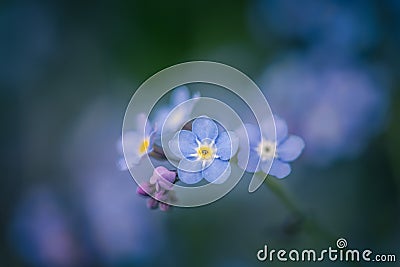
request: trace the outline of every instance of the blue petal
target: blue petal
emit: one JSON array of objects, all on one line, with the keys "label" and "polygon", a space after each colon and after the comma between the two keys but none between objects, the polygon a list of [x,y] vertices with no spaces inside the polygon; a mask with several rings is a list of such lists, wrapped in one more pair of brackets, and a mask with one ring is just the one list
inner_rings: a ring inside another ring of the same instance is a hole
[{"label": "blue petal", "polygon": [[145,136],[149,136],[153,133],[153,129],[149,121],[148,122],[148,118],[145,113],[140,113],[137,117],[137,126],[138,132],[142,134],[143,128],[144,130]]},{"label": "blue petal", "polygon": [[[173,155],[180,159],[185,157],[181,153],[179,146],[179,136],[180,132],[177,132],[173,137],[168,143],[169,150],[171,151]],[[168,151],[165,151],[165,152],[169,154]]]},{"label": "blue petal", "polygon": [[171,96],[173,106],[176,106],[190,98],[190,94],[189,89],[185,86],[181,86],[174,89]]},{"label": "blue petal", "polygon": [[145,113],[142,113],[138,114],[136,118],[136,122],[138,127],[139,130],[140,128],[145,126],[147,121],[147,117]]},{"label": "blue petal", "polygon": [[258,145],[261,141],[261,135],[259,127],[255,126],[257,125],[249,124],[245,124],[245,127],[247,134],[250,146],[253,147],[258,146]]},{"label": "blue petal", "polygon": [[194,134],[198,137],[200,141],[207,139],[215,140],[218,135],[218,129],[216,124],[210,119],[206,117],[202,117],[195,119],[192,126],[192,130]]},{"label": "blue petal", "polygon": [[262,129],[263,137],[268,140],[274,141],[273,135],[276,130],[276,134],[275,139],[276,140],[278,144],[287,137],[288,131],[287,125],[285,121],[278,116],[274,115],[274,121],[273,123],[271,119],[264,120],[261,124]]},{"label": "blue petal", "polygon": [[278,157],[282,160],[287,162],[295,160],[301,153],[303,149],[305,146],[303,139],[297,136],[293,135],[292,135],[287,138],[287,139],[283,141],[283,143],[278,146],[277,151]]},{"label": "blue petal", "polygon": [[186,130],[183,130],[179,132],[179,141],[178,146],[179,144],[179,149],[183,155],[187,158],[193,157],[193,154],[196,154],[196,149],[198,145],[197,142],[196,136],[191,132]]},{"label": "blue petal", "polygon": [[191,160],[184,158],[182,159],[181,159],[179,163],[178,168],[179,169],[186,172],[200,172],[204,169],[203,164],[204,163],[200,160]]},{"label": "blue petal", "polygon": [[157,112],[154,120],[157,125],[157,127],[161,130],[168,115],[171,110],[170,108],[163,106],[165,107],[161,107]]},{"label": "blue petal", "polygon": [[222,132],[217,138],[215,143],[216,145],[217,151],[217,155],[223,160],[229,160],[232,156],[232,144],[229,133],[227,132]]},{"label": "blue petal", "polygon": [[283,178],[289,175],[291,171],[291,168],[289,164],[283,162],[278,159],[274,159],[271,168],[269,172],[269,174],[274,176],[278,178]]},{"label": "blue petal", "polygon": [[193,184],[197,183],[202,179],[202,175],[201,172],[188,172],[178,169],[178,176],[181,181],[187,184]]},{"label": "blue petal", "polygon": [[226,161],[218,159],[214,159],[214,160],[211,165],[207,168],[203,170],[203,176],[208,182],[213,183],[221,183],[225,181],[228,178],[230,174],[230,165],[229,161]]},{"label": "blue petal", "polygon": [[250,149],[249,156],[250,157],[245,157],[247,156],[244,150],[243,149],[239,151],[238,156],[238,166],[242,169],[248,172],[256,172],[259,170],[259,166],[260,158],[258,154],[254,149]]},{"label": "blue petal", "polygon": [[270,169],[274,160],[273,159],[269,159],[267,160],[261,161],[260,164],[260,170],[267,174],[270,172]]},{"label": "blue petal", "polygon": [[276,140],[278,144],[287,137],[288,133],[288,130],[287,125],[285,121],[279,117],[275,115],[274,118],[276,130]]}]

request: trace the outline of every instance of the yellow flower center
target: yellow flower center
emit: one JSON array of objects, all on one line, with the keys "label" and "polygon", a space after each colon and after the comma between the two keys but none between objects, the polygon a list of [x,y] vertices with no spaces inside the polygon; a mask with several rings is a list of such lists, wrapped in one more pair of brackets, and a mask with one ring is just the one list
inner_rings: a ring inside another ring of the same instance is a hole
[{"label": "yellow flower center", "polygon": [[274,158],[278,156],[277,155],[275,148],[275,142],[270,141],[263,138],[262,140],[256,148],[256,150],[262,161],[269,160]]},{"label": "yellow flower center", "polygon": [[209,160],[213,159],[215,152],[212,146],[210,145],[202,145],[198,147],[197,151],[197,155],[200,159],[205,160]]},{"label": "yellow flower center", "polygon": [[142,154],[146,153],[148,149],[150,143],[149,138],[145,138],[147,139],[144,139],[141,143],[139,147],[139,153]]}]

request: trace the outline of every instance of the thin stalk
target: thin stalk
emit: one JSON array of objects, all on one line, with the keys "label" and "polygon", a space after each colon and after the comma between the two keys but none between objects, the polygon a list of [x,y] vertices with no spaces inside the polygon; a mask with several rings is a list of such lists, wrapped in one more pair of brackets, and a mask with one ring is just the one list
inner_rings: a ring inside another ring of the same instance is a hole
[{"label": "thin stalk", "polygon": [[272,177],[267,177],[264,182],[264,183],[275,195],[294,216],[300,220],[304,229],[307,233],[315,238],[320,239],[320,238],[328,242],[335,242],[335,237],[326,229],[319,224],[316,220],[309,216],[304,213],[298,206],[295,201],[291,198],[286,190],[281,185],[277,179]]}]

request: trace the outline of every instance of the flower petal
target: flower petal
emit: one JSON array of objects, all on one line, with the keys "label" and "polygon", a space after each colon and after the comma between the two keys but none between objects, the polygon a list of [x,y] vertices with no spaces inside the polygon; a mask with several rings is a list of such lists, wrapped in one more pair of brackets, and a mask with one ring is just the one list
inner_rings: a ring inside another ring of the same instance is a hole
[{"label": "flower petal", "polygon": [[153,174],[150,178],[149,182],[151,183],[149,184],[155,185],[156,191],[167,190],[172,190],[173,186],[173,182],[175,181],[176,173],[171,171],[170,171],[163,166],[159,166],[154,169]]},{"label": "flower petal", "polygon": [[201,141],[205,139],[215,140],[217,138],[218,134],[218,128],[217,126],[210,118],[206,117],[201,117],[194,120],[192,126],[192,130],[193,132],[198,138]]},{"label": "flower petal", "polygon": [[117,162],[117,166],[119,170],[124,171],[125,171],[129,169],[128,165],[127,165],[124,157],[120,158]]},{"label": "flower petal", "polygon": [[194,133],[186,130],[183,130],[179,132],[179,141],[178,146],[180,151],[184,157],[188,158],[192,158],[195,153],[196,155],[196,148],[198,147],[197,140],[197,139]]},{"label": "flower petal", "polygon": [[273,162],[273,161],[272,157],[271,159],[268,159],[260,162],[259,169],[261,171],[267,174],[269,173],[271,166]]},{"label": "flower petal", "polygon": [[138,133],[143,134],[143,130],[146,136],[150,136],[152,134],[153,130],[153,128],[148,120],[148,116],[144,113],[140,113],[137,117],[137,123],[136,128],[138,132]]},{"label": "flower petal", "polygon": [[144,138],[143,134],[139,134],[138,132],[127,132],[123,137],[123,144],[126,160],[128,167],[134,164],[138,164],[143,154],[140,154],[139,149],[141,145],[142,140],[144,140]]},{"label": "flower petal", "polygon": [[188,103],[183,103],[185,104],[180,104],[173,109],[171,111],[168,118],[165,123],[164,126],[164,130],[170,131],[174,131],[182,129],[187,122],[188,122],[190,113],[191,113],[191,106],[189,111],[188,107]]},{"label": "flower petal", "polygon": [[163,190],[170,191],[173,189],[174,185],[173,183],[163,178],[162,177],[159,181],[158,179],[159,190]]},{"label": "flower petal", "polygon": [[162,178],[171,183],[172,183],[175,181],[176,173],[173,171],[168,170],[168,169],[163,166],[159,166],[155,168],[153,172],[153,176],[156,175],[161,178]]},{"label": "flower petal", "polygon": [[276,134],[275,139],[276,140],[278,144],[287,137],[288,131],[287,125],[285,121],[278,116],[274,114],[274,122],[272,122],[270,118],[262,122],[261,124],[263,136],[266,140],[274,141],[273,135],[275,130],[276,130]]},{"label": "flower petal", "polygon": [[[261,142],[261,135],[260,130],[256,125],[250,124],[245,124],[245,127],[247,134],[249,144],[251,147],[256,146]],[[242,137],[246,138],[246,133],[242,133],[245,135]],[[247,140],[243,140],[241,141],[245,141]]]},{"label": "flower petal", "polygon": [[190,98],[190,93],[188,88],[186,87],[188,86],[179,86],[172,91],[171,97],[173,106],[176,106]]},{"label": "flower petal", "polygon": [[147,202],[147,207],[150,209],[156,209],[158,207],[159,203],[160,202],[155,199],[151,197],[150,197]]},{"label": "flower petal", "polygon": [[[170,109],[168,107],[164,106],[160,108],[159,108],[156,114],[154,121],[157,125],[157,126],[161,131],[164,126],[165,121],[170,111]],[[165,128],[164,130],[166,130]]]},{"label": "flower petal", "polygon": [[180,169],[178,169],[178,176],[181,181],[187,184],[193,184],[197,183],[202,179],[202,175],[201,172],[187,172]]},{"label": "flower petal", "polygon": [[173,155],[180,159],[184,157],[182,153],[179,148],[179,132],[177,132],[174,136],[168,143],[169,150],[171,151]]},{"label": "flower petal", "polygon": [[276,130],[276,140],[278,144],[287,137],[288,133],[288,128],[286,123],[283,119],[278,116],[274,115],[274,118]]},{"label": "flower petal", "polygon": [[203,170],[203,176],[208,182],[213,183],[219,184],[224,182],[229,178],[231,171],[231,169],[229,161],[226,161],[218,159],[214,159],[214,160],[211,165],[207,168]]},{"label": "flower petal", "polygon": [[150,185],[147,181],[146,183],[141,183],[143,184],[138,185],[136,192],[138,194],[144,196],[150,196],[148,195],[154,193],[154,186]]},{"label": "flower petal", "polygon": [[259,170],[259,166],[260,158],[256,151],[254,149],[250,149],[249,156],[250,157],[246,157],[246,154],[244,150],[242,148],[238,153],[238,166],[242,169],[248,172],[252,172],[253,173],[258,171]]},{"label": "flower petal", "polygon": [[168,197],[168,192],[163,190],[156,192],[154,196],[155,199],[159,201],[166,201]]},{"label": "flower petal", "polygon": [[222,132],[217,138],[215,143],[216,145],[217,151],[217,155],[223,160],[229,160],[236,152],[238,145],[238,139],[236,135],[232,132]]},{"label": "flower petal", "polygon": [[289,164],[283,162],[278,159],[275,159],[272,164],[269,174],[274,176],[278,178],[283,178],[289,175],[291,171],[291,168]]},{"label": "flower petal", "polygon": [[297,136],[293,135],[291,135],[278,146],[277,151],[278,157],[282,160],[287,162],[295,160],[301,153],[305,146],[303,139]]},{"label": "flower petal", "polygon": [[184,158],[182,159],[181,159],[178,165],[178,169],[182,170],[186,172],[200,172],[204,169],[202,160],[192,160]]},{"label": "flower petal", "polygon": [[161,203],[163,202],[159,203],[159,209],[162,211],[168,211],[170,209],[170,205],[169,205],[165,203]]},{"label": "flower petal", "polygon": [[136,120],[137,125],[137,129],[142,129],[144,128],[141,128],[145,126],[147,121],[147,117],[145,113],[141,113],[137,115]]}]

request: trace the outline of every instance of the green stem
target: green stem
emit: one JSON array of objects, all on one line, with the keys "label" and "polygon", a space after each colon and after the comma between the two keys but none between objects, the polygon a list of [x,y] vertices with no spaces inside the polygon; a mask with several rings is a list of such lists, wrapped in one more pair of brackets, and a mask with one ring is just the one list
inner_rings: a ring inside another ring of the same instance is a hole
[{"label": "green stem", "polygon": [[310,235],[318,239],[323,239],[329,242],[335,242],[335,237],[327,230],[323,227],[315,220],[311,217],[303,213],[301,209],[297,206],[295,201],[289,197],[289,195],[285,189],[281,186],[280,181],[275,178],[271,177],[267,177],[263,183],[274,193],[277,198],[281,200],[288,210],[301,221],[305,231]]}]

